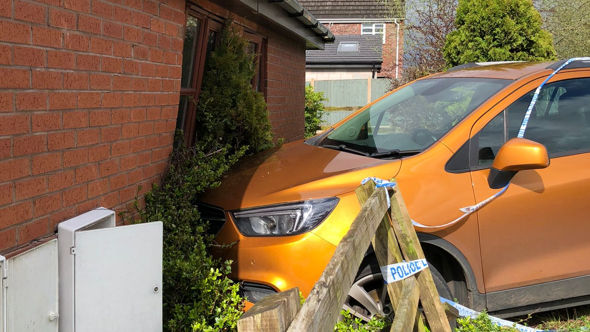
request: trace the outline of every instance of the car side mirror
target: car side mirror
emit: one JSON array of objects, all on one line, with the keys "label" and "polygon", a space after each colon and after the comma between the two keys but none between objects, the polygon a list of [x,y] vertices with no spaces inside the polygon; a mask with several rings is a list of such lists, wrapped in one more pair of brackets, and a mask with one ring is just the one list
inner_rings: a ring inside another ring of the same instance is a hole
[{"label": "car side mirror", "polygon": [[491,189],[496,189],[501,188],[507,185],[517,172],[524,170],[537,169],[545,168],[549,166],[549,158],[547,150],[544,145],[524,138],[512,138],[502,146],[494,160],[488,178],[488,183]]}]

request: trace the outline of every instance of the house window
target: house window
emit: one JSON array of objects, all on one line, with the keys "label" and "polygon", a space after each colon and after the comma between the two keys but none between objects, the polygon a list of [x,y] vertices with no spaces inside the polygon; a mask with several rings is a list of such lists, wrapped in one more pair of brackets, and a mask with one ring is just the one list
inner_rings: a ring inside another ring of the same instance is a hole
[{"label": "house window", "polygon": [[[187,18],[185,37],[184,42],[181,87],[178,115],[176,128],[184,130],[185,141],[188,146],[193,146],[197,139],[196,122],[198,115],[196,106],[199,98],[203,76],[207,61],[214,50],[219,41],[222,24],[210,18],[206,14],[199,12],[190,12]],[[265,45],[262,37],[244,31],[244,35],[250,42],[248,49],[252,54],[256,54],[256,74],[252,81],[253,88],[261,92],[265,91],[264,76],[265,71],[264,64]]]},{"label": "house window", "polygon": [[382,35],[383,39],[383,44],[385,44],[385,24],[383,23],[363,23],[362,26],[361,31],[361,35]]},{"label": "house window", "polygon": [[340,53],[358,53],[359,51],[359,43],[357,42],[342,42],[338,44],[338,47],[337,52]]},{"label": "house window", "polygon": [[263,93],[266,98],[265,84],[266,78],[265,74],[266,70],[265,66],[266,60],[265,56],[266,52],[265,50],[266,44],[264,38],[258,35],[253,34],[245,31],[243,37],[249,40],[248,48],[248,52],[254,55],[255,65],[255,75],[252,80],[252,86],[254,90]]},{"label": "house window", "polygon": [[179,108],[176,128],[183,130],[185,135],[185,141],[189,146],[194,144],[196,138],[195,127],[197,114],[196,103],[199,97],[205,64],[208,58],[213,51],[219,39],[219,32],[222,27],[220,23],[212,20],[198,13],[192,13],[187,16],[186,28],[183,52],[183,59],[181,85]]}]

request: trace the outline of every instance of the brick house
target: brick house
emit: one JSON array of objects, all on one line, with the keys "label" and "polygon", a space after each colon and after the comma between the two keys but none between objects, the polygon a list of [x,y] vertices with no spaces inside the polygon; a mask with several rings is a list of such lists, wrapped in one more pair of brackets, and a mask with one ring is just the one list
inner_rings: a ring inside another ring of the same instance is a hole
[{"label": "brick house", "polygon": [[265,95],[275,136],[290,141],[304,138],[304,118],[305,50],[324,48],[324,43],[333,39],[333,35],[294,0],[279,3],[251,0],[50,0],[0,0],[0,162],[0,253],[12,252],[38,239],[52,236],[57,223],[100,206],[120,211],[135,198],[139,184],[143,195],[157,181],[167,165],[167,158],[172,149],[173,133],[177,127],[186,130],[190,142],[194,136],[196,111],[188,99],[198,98],[205,60],[215,44],[223,21],[232,15],[251,43],[251,48],[259,57],[261,65],[252,86]]},{"label": "brick house", "polygon": [[362,36],[360,35],[336,35],[334,43],[326,45],[325,50],[308,50],[306,58],[306,81],[340,80],[355,79],[367,79],[376,78],[381,71],[383,62],[382,51],[382,37],[375,35]]},{"label": "brick house", "polygon": [[401,77],[402,65],[404,21],[405,14],[402,6],[403,2],[383,0],[337,0],[333,1],[311,0],[300,0],[301,4],[306,8],[322,23],[326,25],[336,35],[377,35],[382,37],[382,55],[383,61],[381,70],[378,76],[383,77],[397,78]]}]

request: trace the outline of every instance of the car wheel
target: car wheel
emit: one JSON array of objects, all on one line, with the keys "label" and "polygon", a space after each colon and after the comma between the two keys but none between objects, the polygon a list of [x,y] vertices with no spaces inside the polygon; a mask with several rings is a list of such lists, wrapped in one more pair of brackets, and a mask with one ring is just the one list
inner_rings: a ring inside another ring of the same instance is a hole
[{"label": "car wheel", "polygon": [[[372,256],[365,259],[361,264],[359,271],[343,305],[343,309],[348,310],[353,315],[365,321],[368,321],[375,316],[378,315],[385,317],[392,322],[394,315],[394,309],[390,301],[387,291],[376,257]],[[431,264],[429,267],[431,271],[435,285],[438,291],[440,296],[449,299],[453,299],[450,289],[440,273]],[[452,327],[455,325],[455,321],[451,322]]]}]

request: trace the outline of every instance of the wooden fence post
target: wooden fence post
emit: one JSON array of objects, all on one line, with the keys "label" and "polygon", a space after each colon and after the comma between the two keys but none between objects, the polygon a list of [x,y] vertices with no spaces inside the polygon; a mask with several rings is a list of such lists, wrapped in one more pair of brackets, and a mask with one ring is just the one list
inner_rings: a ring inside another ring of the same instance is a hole
[{"label": "wooden fence post", "polygon": [[[376,188],[372,181],[356,189],[358,199],[362,206],[346,235],[342,239],[319,280],[314,286],[304,306],[300,309],[298,288],[265,297],[260,301],[238,321],[238,332],[317,332],[332,331],[368,246],[372,242],[380,267],[401,262],[404,257],[407,261],[425,258],[400,192],[397,187],[391,199],[391,223],[387,214],[388,209],[386,195],[390,195],[385,188]],[[395,317],[390,331],[398,332],[417,331],[425,331],[424,319],[416,308],[420,299],[431,330],[435,332],[452,332],[429,269],[425,269],[401,282],[387,284],[387,290],[395,310]]]},{"label": "wooden fence post", "polygon": [[372,100],[372,92],[371,94],[372,86],[372,79],[370,76],[367,80],[367,104],[371,102]]},{"label": "wooden fence post", "polygon": [[303,307],[289,328],[288,332],[317,332],[332,331],[336,323],[343,305],[371,239],[375,233],[378,225],[387,210],[387,203],[384,193],[385,188],[377,188],[366,202],[352,224],[349,230],[338,245],[334,254],[319,280],[314,286]]},{"label": "wooden fence post", "polygon": [[[380,223],[373,239],[372,243],[377,260],[380,266],[385,266],[402,262],[403,258],[388,215],[385,215]],[[402,293],[402,283],[390,283],[386,285],[388,294],[395,311],[400,305],[400,303],[403,298]],[[356,189],[357,198],[361,207],[365,203],[369,196],[375,190],[375,182],[369,181]],[[420,332],[425,331],[425,323],[422,315],[418,315],[415,319],[415,331]]]},{"label": "wooden fence post", "polygon": [[299,293],[299,289],[297,287],[286,291],[270,295],[265,297],[261,300],[251,309],[244,314],[237,322],[237,328],[239,332],[285,332],[301,308]]},{"label": "wooden fence post", "polygon": [[[405,255],[406,260],[426,259],[413,226],[402,196],[400,190],[397,189],[391,201],[391,216],[393,227],[402,250]],[[452,332],[449,324],[437,290],[434,283],[430,269],[425,269],[417,274],[417,280],[420,291],[420,299],[431,330],[439,332]]]}]

